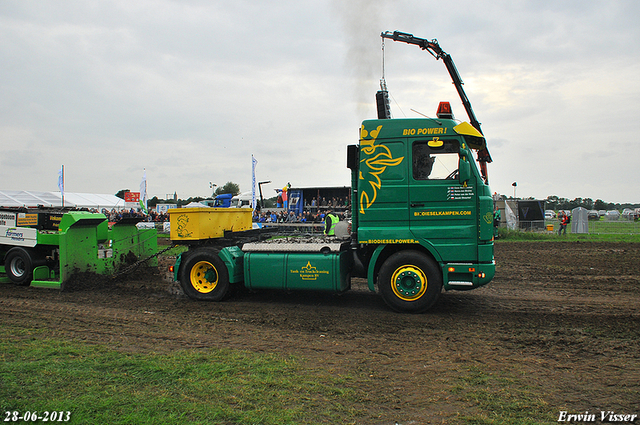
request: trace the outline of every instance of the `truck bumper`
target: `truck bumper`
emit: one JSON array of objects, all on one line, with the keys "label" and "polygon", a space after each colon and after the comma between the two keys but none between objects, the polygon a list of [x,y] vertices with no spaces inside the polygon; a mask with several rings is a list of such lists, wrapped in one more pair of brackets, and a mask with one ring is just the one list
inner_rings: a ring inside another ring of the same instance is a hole
[{"label": "truck bumper", "polygon": [[490,282],[493,278],[495,274],[495,262],[489,263],[472,264],[468,263],[452,263],[444,264],[442,268],[443,276],[443,282],[445,290],[467,290],[476,288],[484,285]]}]

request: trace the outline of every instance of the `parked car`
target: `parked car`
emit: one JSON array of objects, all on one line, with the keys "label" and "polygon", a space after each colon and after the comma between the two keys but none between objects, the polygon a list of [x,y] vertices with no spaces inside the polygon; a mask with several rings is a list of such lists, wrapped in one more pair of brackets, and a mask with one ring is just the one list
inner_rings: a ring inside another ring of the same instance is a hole
[{"label": "parked car", "polygon": [[545,219],[554,219],[556,218],[556,214],[555,211],[551,210],[545,210]]},{"label": "parked car", "polygon": [[637,220],[638,216],[635,210],[627,208],[625,208],[622,213],[621,216],[623,219],[632,221],[633,220]]},{"label": "parked car", "polygon": [[618,220],[620,217],[620,212],[616,210],[610,210],[606,212],[605,217],[606,219],[611,221]]},{"label": "parked car", "polygon": [[600,216],[597,210],[590,210],[588,213],[588,220],[599,220],[600,218]]}]

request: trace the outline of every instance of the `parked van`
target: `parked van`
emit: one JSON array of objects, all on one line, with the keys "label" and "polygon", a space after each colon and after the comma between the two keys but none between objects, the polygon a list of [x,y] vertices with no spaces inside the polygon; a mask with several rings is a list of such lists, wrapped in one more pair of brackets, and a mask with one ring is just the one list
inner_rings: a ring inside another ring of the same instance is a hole
[{"label": "parked van", "polygon": [[251,204],[253,196],[252,192],[245,192],[235,196],[231,199],[230,206],[232,208],[251,208]]}]

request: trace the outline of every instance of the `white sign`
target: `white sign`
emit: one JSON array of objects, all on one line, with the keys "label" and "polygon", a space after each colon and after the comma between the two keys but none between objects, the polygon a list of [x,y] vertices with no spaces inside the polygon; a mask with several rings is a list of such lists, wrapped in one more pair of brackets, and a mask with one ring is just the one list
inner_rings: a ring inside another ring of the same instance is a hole
[{"label": "white sign", "polygon": [[6,226],[15,227],[16,225],[16,217],[15,213],[5,212],[0,212],[0,226]]},{"label": "white sign", "polygon": [[156,211],[158,214],[162,214],[167,212],[167,210],[173,208],[177,208],[177,204],[157,204],[156,207]]},{"label": "white sign", "polygon": [[154,229],[155,227],[155,223],[153,222],[139,222],[135,225],[139,229]]},{"label": "white sign", "polygon": [[35,247],[37,243],[37,230],[32,228],[24,227],[4,226],[0,225],[0,244],[18,246]]}]

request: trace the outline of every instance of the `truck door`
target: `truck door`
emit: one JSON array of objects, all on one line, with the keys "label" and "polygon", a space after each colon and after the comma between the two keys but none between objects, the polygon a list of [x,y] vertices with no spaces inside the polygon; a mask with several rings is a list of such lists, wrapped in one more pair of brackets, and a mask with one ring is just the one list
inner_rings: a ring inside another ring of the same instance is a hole
[{"label": "truck door", "polygon": [[378,139],[375,144],[361,148],[360,152],[358,180],[358,197],[359,237],[364,241],[400,239],[410,238],[410,233],[408,215],[408,198],[407,153],[405,140],[398,140]]},{"label": "truck door", "polygon": [[[459,179],[460,160],[460,140],[456,138],[442,138],[434,137],[409,139],[411,158],[411,170],[409,178],[409,203],[410,229],[415,238],[436,248],[443,261],[448,262],[462,261],[467,262],[477,260],[477,222],[476,218],[477,212],[475,188],[475,178],[471,178],[463,184]],[[468,174],[468,163],[466,169]]]}]

